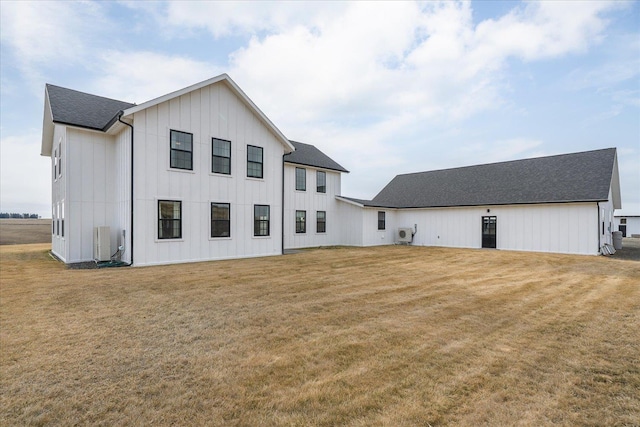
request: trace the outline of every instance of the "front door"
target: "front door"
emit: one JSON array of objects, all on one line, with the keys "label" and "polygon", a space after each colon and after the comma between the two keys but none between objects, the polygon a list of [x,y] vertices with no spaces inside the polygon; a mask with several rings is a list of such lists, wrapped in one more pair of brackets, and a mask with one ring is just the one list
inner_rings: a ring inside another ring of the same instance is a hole
[{"label": "front door", "polygon": [[626,225],[619,225],[619,231],[622,232],[622,237],[627,237],[626,234]]},{"label": "front door", "polygon": [[482,248],[496,248],[496,239],[497,217],[495,216],[482,216]]}]

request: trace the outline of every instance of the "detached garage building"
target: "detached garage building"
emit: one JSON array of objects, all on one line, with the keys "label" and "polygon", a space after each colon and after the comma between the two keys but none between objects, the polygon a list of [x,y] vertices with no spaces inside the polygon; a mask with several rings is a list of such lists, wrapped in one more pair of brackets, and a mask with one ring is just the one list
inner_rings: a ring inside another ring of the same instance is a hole
[{"label": "detached garage building", "polygon": [[492,248],[514,250],[598,255],[603,244],[612,244],[613,212],[621,207],[616,148],[434,171],[397,175],[372,201],[341,197],[344,220],[351,220],[350,244],[367,246],[403,242],[419,245],[476,248]]}]

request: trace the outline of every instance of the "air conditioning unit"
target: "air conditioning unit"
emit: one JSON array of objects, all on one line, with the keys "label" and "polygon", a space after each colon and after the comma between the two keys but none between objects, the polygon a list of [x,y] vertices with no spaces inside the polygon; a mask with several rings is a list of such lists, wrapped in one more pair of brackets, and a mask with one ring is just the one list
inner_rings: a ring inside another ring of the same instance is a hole
[{"label": "air conditioning unit", "polygon": [[413,239],[413,229],[411,228],[399,228],[398,231],[398,242],[403,243],[411,243]]},{"label": "air conditioning unit", "polygon": [[94,228],[94,259],[97,261],[110,261],[110,253],[111,249],[110,240],[110,226],[100,226]]}]

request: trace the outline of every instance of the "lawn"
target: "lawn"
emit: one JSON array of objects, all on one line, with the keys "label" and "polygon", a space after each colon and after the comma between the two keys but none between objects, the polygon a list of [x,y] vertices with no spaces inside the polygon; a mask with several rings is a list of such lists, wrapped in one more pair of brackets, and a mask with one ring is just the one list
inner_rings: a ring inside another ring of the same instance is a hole
[{"label": "lawn", "polygon": [[640,425],[640,262],[598,257],[398,246],[316,249],[287,256],[142,268],[70,270],[48,256],[47,245],[0,246],[0,425],[349,425],[353,426],[522,425]]}]

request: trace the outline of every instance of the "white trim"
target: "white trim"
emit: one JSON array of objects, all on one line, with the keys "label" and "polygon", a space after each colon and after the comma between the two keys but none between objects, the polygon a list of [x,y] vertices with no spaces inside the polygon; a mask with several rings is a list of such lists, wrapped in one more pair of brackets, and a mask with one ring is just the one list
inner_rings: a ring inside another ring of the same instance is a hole
[{"label": "white trim", "polygon": [[123,116],[129,116],[135,113],[167,101],[210,85],[221,82],[225,83],[258,117],[263,124],[268,127],[285,148],[285,153],[289,153],[295,151],[295,147],[291,143],[273,123],[253,102],[226,73],[159,97],[124,110]]}]

